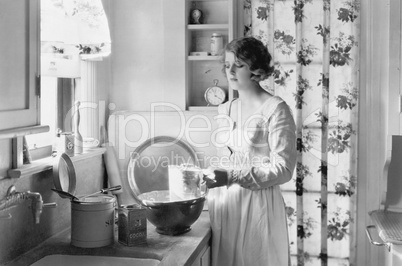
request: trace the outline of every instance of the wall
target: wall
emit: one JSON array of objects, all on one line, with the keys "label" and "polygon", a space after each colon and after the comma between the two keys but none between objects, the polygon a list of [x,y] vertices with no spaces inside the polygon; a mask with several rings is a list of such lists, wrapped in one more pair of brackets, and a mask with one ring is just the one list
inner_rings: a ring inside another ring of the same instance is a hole
[{"label": "wall", "polygon": [[185,53],[185,42],[184,38],[185,16],[176,15],[184,13],[180,10],[184,8],[184,1],[178,0],[170,0],[168,4],[163,0],[121,0],[113,2],[111,10],[112,64],[113,77],[112,82],[112,89],[110,93],[110,102],[114,104],[116,111],[121,110],[149,111],[151,102],[167,102],[172,103],[184,109],[185,105],[185,81],[184,77]]}]

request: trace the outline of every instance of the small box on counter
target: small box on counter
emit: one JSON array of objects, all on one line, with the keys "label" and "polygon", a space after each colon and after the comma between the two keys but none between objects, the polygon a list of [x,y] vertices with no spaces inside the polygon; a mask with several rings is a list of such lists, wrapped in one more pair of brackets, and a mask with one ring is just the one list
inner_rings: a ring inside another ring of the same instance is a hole
[{"label": "small box on counter", "polygon": [[74,134],[71,132],[62,132],[64,133],[60,133],[60,136],[58,142],[58,151],[60,154],[65,153],[69,156],[72,157],[74,156]]},{"label": "small box on counter", "polygon": [[129,246],[133,246],[142,244],[146,242],[147,236],[147,228],[146,209],[140,205],[136,204],[132,205],[123,205],[119,206],[118,213],[118,241],[123,244]]}]

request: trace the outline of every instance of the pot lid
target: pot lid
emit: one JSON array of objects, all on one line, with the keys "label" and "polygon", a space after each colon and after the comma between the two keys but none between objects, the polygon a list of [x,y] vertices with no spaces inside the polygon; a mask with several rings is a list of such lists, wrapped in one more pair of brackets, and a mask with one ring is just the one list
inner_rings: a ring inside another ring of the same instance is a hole
[{"label": "pot lid", "polygon": [[75,203],[78,203],[83,204],[81,203],[88,204],[98,204],[96,203],[102,204],[100,203],[114,202],[115,200],[114,196],[110,195],[92,195],[94,196],[90,196],[82,198],[78,200],[74,200]]},{"label": "pot lid", "polygon": [[[55,188],[60,191],[65,191],[74,196],[76,188],[76,174],[75,169],[70,157],[67,154],[63,153],[54,159],[53,168],[53,180]],[[59,195],[64,198],[69,198],[69,196],[65,196],[60,194]]]}]

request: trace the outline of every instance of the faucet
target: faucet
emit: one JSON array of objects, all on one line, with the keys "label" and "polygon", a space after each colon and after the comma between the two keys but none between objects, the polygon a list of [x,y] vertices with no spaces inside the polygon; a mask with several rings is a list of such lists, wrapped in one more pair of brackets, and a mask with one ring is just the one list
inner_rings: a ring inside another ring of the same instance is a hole
[{"label": "faucet", "polygon": [[[34,220],[36,224],[39,224],[40,218],[42,211],[43,207],[55,207],[58,205],[55,203],[43,203],[42,197],[40,193],[27,191],[25,192],[17,192],[15,187],[13,184],[8,190],[5,199],[0,200],[0,211],[2,211],[16,206],[26,200],[30,200],[31,204],[30,208],[31,208]],[[10,219],[12,215],[8,214],[7,216],[0,216],[0,218],[6,219]]]}]

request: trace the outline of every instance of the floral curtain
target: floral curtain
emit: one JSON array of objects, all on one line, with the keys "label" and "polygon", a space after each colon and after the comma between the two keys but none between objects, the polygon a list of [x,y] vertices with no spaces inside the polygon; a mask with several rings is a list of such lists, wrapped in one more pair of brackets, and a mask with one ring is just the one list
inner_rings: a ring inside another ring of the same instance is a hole
[{"label": "floral curtain", "polygon": [[244,0],[244,35],[254,36],[262,40],[267,46],[274,58],[275,70],[273,77],[263,84],[271,92],[282,97],[292,108],[297,127],[297,139],[298,161],[293,181],[283,185],[282,188],[287,210],[292,260],[292,265],[356,265],[356,211],[358,90],[359,52],[358,48],[360,0]]}]

